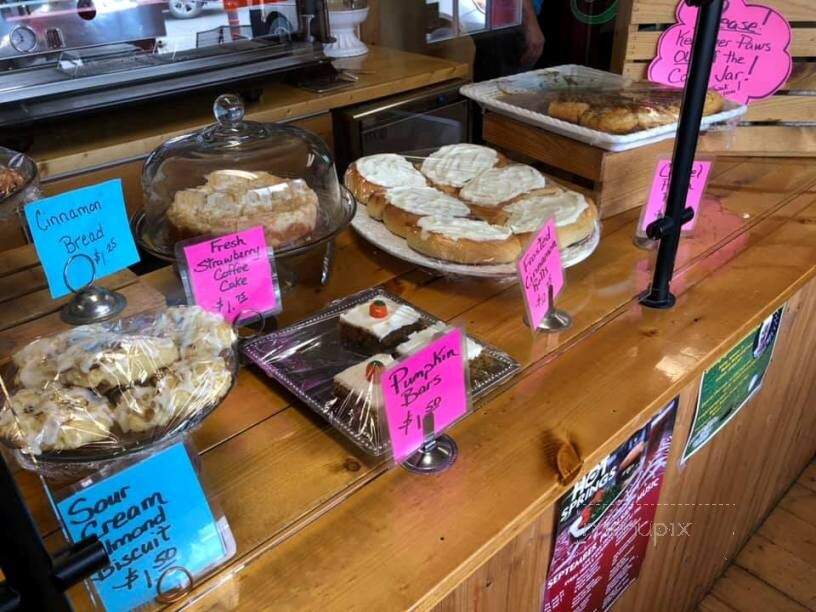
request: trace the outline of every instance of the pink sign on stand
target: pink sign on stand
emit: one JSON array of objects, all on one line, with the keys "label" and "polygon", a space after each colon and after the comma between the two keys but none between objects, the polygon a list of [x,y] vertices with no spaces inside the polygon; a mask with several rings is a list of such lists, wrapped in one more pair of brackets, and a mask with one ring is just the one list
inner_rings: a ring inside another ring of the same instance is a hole
[{"label": "pink sign on stand", "polygon": [[[749,4],[742,0],[725,0],[709,87],[731,100],[741,104],[771,96],[789,79],[793,65],[790,49],[792,37],[790,25],[780,12],[770,7],[759,4]],[[652,81],[678,87],[685,85],[689,66],[698,7],[693,7],[680,0],[676,14],[678,23],[663,32],[658,43],[658,54],[649,67],[648,78]]]},{"label": "pink sign on stand", "polygon": [[541,228],[517,262],[517,268],[528,314],[528,321],[533,329],[537,329],[545,317],[554,307],[553,301],[564,286],[564,272],[557,240],[556,222],[552,217]]},{"label": "pink sign on stand", "polygon": [[[423,445],[428,434],[438,435],[468,411],[469,399],[464,354],[464,334],[459,328],[453,329],[416,352],[386,369],[381,378],[385,413],[394,456],[398,462],[411,455]],[[431,419],[433,423],[432,431],[427,431],[427,424]]]},{"label": "pink sign on stand", "polygon": [[[653,222],[664,215],[667,202],[671,170],[671,160],[659,160],[657,166],[649,197],[643,214],[641,218],[640,227],[641,232],[645,233],[648,226]],[[694,216],[691,221],[683,225],[682,232],[691,231],[697,223],[699,207],[703,197],[712,165],[711,161],[694,161],[692,168],[691,178],[685,207],[690,207],[694,212]]]},{"label": "pink sign on stand", "polygon": [[251,319],[257,316],[278,313],[281,309],[280,293],[267,246],[263,228],[259,226],[242,231],[182,246],[181,250],[188,269],[182,276],[188,295],[192,301],[207,311],[219,313],[229,322]]}]

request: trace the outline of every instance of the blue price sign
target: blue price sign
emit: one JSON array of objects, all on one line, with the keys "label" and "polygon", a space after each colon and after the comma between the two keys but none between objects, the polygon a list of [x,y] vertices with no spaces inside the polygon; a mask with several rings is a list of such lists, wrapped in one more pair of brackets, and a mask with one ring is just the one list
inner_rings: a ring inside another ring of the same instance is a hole
[{"label": "blue price sign", "polygon": [[[83,255],[91,259],[95,269],[95,277],[100,278],[117,272],[139,261],[139,256],[129,226],[122,188],[121,180],[115,179],[33,202],[25,206],[25,214],[38,256],[43,266],[52,298],[59,298],[71,293],[64,279],[66,265],[72,256]],[[89,261],[83,256],[74,259],[67,273],[71,287],[81,288],[90,280],[92,271]]]},{"label": "blue price sign", "polygon": [[188,587],[196,576],[226,560],[230,555],[185,448],[181,442],[79,491],[56,504],[71,541],[76,542],[95,534],[104,545],[111,563],[92,576],[92,582],[105,608],[112,611],[131,610],[175,589]]}]

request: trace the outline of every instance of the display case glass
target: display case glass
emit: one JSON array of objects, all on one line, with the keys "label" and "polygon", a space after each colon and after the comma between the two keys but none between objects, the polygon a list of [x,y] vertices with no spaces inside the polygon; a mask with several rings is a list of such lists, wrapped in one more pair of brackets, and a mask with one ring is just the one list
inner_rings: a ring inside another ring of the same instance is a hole
[{"label": "display case glass", "polygon": [[313,133],[291,125],[258,123],[244,120],[244,107],[238,95],[221,95],[214,104],[216,123],[193,133],[172,139],[154,151],[146,161],[142,178],[145,208],[135,221],[136,238],[152,255],[173,260],[175,242],[199,236],[224,234],[263,225],[268,245],[274,249],[278,257],[299,253],[328,240],[348,224],[354,213],[355,201],[339,183],[333,158],[325,143]]},{"label": "display case glass", "polygon": [[328,17],[325,3],[305,0],[224,0],[25,0],[21,2],[0,1],[0,90],[1,126],[117,105],[125,101],[145,99],[258,76],[324,60],[321,43],[328,40]]}]

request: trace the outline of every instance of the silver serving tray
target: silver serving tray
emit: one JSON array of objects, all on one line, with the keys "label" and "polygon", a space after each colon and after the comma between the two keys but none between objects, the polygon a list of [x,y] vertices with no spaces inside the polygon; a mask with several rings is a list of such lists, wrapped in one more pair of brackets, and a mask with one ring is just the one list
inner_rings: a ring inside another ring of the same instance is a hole
[{"label": "silver serving tray", "polygon": [[[377,441],[361,435],[342,420],[336,418],[329,409],[334,401],[333,378],[337,373],[370,357],[372,353],[353,349],[341,342],[338,319],[342,313],[357,305],[382,297],[410,306],[419,312],[423,320],[430,325],[441,320],[381,288],[372,288],[334,302],[318,313],[293,325],[247,342],[242,349],[243,354],[267,375],[281,384],[315,412],[327,419],[329,423],[363,451],[374,456],[384,455],[391,450],[388,438]],[[487,375],[471,381],[471,396],[474,404],[515,375],[521,366],[507,354],[474,338],[482,346],[491,363]]]}]

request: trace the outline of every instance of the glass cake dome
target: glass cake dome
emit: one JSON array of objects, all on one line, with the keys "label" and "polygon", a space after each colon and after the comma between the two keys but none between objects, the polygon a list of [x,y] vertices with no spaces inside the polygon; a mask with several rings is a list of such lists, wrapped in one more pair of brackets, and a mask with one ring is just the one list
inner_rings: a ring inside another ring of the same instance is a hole
[{"label": "glass cake dome", "polygon": [[201,236],[220,235],[262,225],[269,245],[275,250],[276,257],[299,254],[332,238],[349,223],[355,212],[355,199],[340,185],[332,156],[324,142],[316,135],[295,126],[244,121],[244,104],[238,95],[227,94],[218,97],[213,106],[216,123],[198,131],[169,140],[154,151],[146,160],[142,175],[145,209],[134,218],[135,233],[140,244],[151,254],[166,260],[174,260],[174,247],[177,242]]}]

